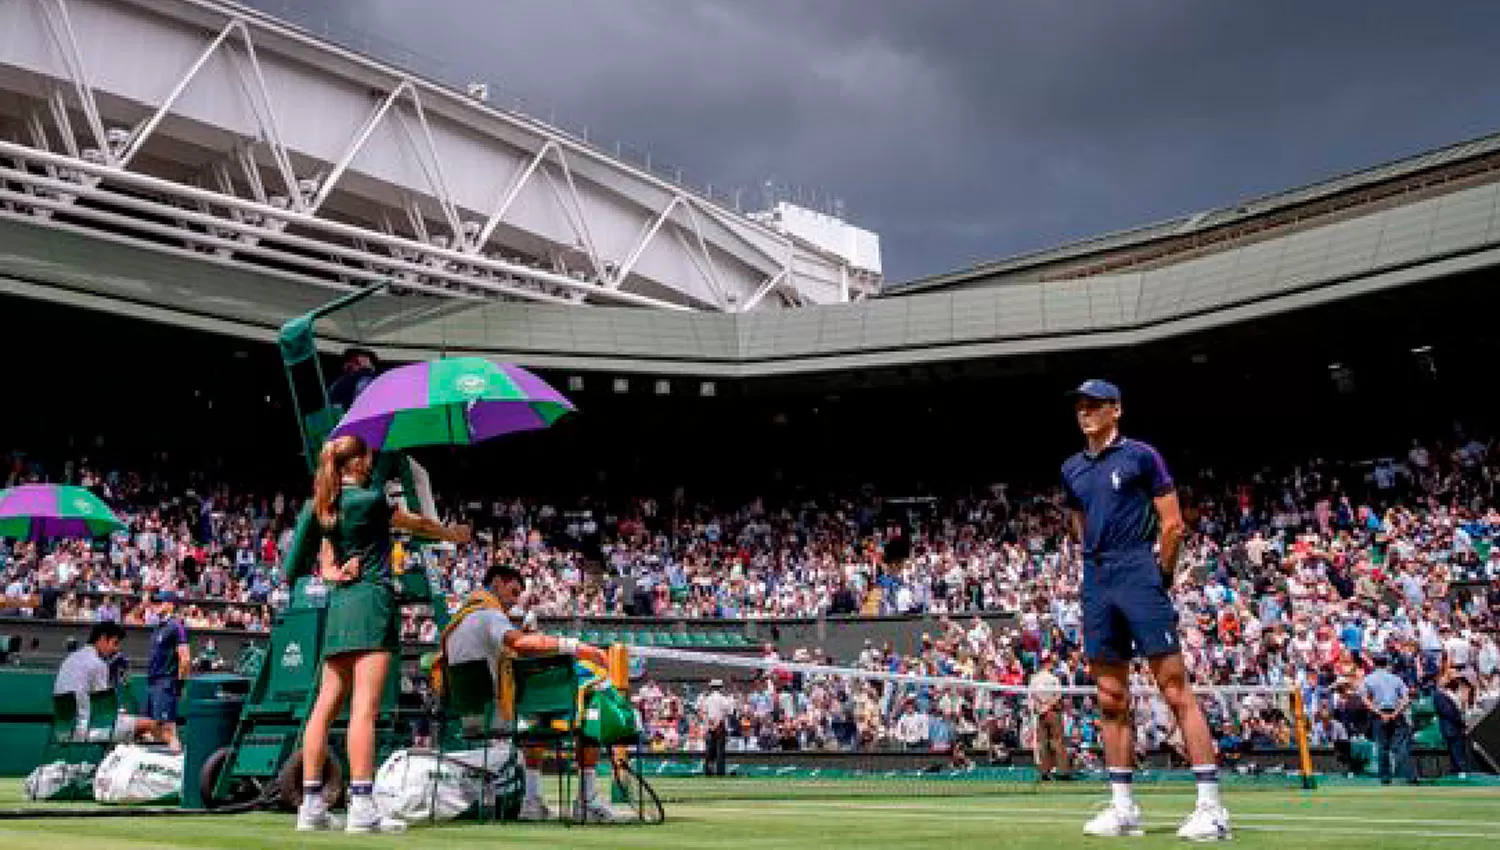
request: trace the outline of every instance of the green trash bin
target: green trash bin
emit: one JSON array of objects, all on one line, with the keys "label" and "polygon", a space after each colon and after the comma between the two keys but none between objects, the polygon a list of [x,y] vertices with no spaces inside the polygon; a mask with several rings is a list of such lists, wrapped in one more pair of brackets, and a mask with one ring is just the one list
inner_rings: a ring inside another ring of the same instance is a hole
[{"label": "green trash bin", "polygon": [[185,685],[180,712],[184,725],[180,732],[184,752],[182,806],[188,809],[203,809],[208,807],[202,794],[200,778],[206,764],[216,752],[231,745],[251,684],[247,677],[214,673],[188,679]]}]

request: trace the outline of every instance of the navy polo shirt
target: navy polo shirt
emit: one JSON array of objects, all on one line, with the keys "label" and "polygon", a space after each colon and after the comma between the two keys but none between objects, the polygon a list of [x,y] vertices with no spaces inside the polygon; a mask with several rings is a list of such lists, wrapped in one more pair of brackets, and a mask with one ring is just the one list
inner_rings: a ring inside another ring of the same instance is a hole
[{"label": "navy polo shirt", "polygon": [[182,621],[174,616],[165,622],[161,623],[152,635],[150,656],[148,668],[148,680],[176,679],[179,672],[177,650],[179,646],[188,644],[188,636],[186,628]]},{"label": "navy polo shirt", "polygon": [[1083,450],[1068,458],[1061,470],[1065,503],[1071,509],[1083,513],[1085,518],[1082,541],[1086,579],[1100,566],[1107,567],[1148,564],[1155,570],[1154,545],[1159,531],[1154,499],[1174,490],[1174,483],[1159,452],[1145,442],[1118,437],[1096,454]]}]

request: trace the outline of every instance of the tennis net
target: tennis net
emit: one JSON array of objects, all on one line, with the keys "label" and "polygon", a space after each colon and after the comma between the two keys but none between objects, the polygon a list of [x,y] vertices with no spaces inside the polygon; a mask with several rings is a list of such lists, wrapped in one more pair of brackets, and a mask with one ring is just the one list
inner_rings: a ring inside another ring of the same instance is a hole
[{"label": "tennis net", "polygon": [[[639,768],[664,802],[716,799],[968,796],[1071,789],[1096,793],[1103,774],[1096,692],[1093,687],[1032,688],[946,676],[923,675],[654,647],[632,647],[632,697],[643,718],[647,740]],[[1249,788],[1284,788],[1305,783],[1300,702],[1288,687],[1204,687],[1197,692],[1221,748],[1226,785]],[[1133,687],[1138,783],[1143,787],[1190,787],[1193,780],[1170,712],[1153,687]],[[711,717],[725,716],[722,758],[716,757]]]}]

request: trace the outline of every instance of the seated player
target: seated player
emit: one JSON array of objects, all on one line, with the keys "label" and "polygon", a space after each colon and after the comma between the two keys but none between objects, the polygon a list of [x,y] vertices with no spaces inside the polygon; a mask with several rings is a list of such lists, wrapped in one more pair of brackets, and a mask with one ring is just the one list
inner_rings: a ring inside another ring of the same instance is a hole
[{"label": "seated player", "polygon": [[89,731],[90,696],[94,693],[111,689],[113,685],[109,659],[117,655],[125,635],[124,627],[115,622],[102,622],[92,628],[87,645],[69,654],[59,668],[52,691],[55,696],[70,693],[75,695],[77,707],[76,737],[101,742],[129,742],[144,738],[166,742],[173,752],[180,751],[174,725],[130,715],[121,715],[117,718],[112,731]]},{"label": "seated player", "polygon": [[[605,654],[599,648],[568,638],[557,638],[517,628],[508,613],[515,610],[524,588],[524,581],[519,571],[508,565],[496,565],[489,569],[485,578],[485,589],[471,594],[445,630],[440,643],[445,663],[456,664],[480,660],[489,662],[492,674],[499,682],[499,662],[502,652],[519,657],[558,654],[573,655],[590,676],[601,676],[607,664]],[[612,822],[619,817],[601,797],[597,785],[596,768],[600,755],[598,747],[582,748],[579,757],[582,802],[575,805],[574,819],[595,822]],[[520,815],[521,820],[547,820],[551,815],[543,799],[541,768],[544,750],[529,747],[525,754],[525,795]]]}]

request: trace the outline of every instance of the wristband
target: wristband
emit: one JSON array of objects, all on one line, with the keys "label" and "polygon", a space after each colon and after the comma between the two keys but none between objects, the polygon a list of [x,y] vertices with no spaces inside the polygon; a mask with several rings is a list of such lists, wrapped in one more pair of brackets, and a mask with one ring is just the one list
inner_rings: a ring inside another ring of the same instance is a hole
[{"label": "wristband", "polygon": [[562,654],[571,655],[576,655],[579,647],[579,641],[573,638],[561,637],[557,639],[558,643],[558,652]]}]

